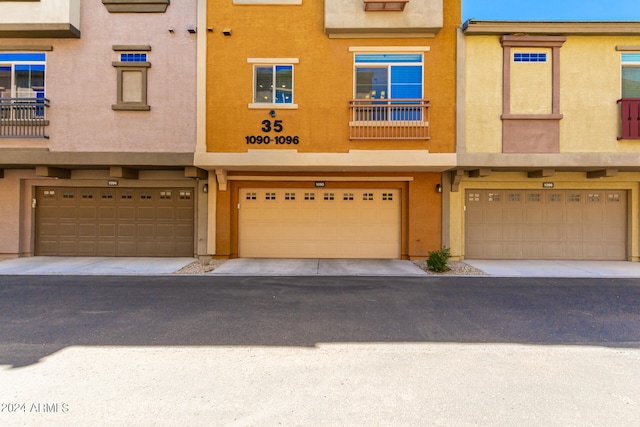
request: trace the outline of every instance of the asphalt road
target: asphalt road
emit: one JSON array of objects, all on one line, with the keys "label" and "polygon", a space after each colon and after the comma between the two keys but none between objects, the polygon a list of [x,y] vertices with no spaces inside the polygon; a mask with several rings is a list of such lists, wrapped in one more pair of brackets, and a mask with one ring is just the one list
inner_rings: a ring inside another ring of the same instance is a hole
[{"label": "asphalt road", "polygon": [[431,277],[264,277],[160,276],[156,277],[0,276],[0,425],[522,425],[640,425],[640,287],[638,279],[558,279]]}]

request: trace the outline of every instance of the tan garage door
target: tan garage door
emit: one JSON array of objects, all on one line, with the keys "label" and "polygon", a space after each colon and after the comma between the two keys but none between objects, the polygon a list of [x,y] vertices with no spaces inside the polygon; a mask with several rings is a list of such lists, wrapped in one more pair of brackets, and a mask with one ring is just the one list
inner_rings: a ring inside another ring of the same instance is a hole
[{"label": "tan garage door", "polygon": [[465,197],[466,213],[465,256],[470,259],[555,259],[578,260],[626,260],[627,220],[627,207],[626,192],[622,190],[467,190]]},{"label": "tan garage door", "polygon": [[194,256],[194,200],[193,188],[165,188],[161,189],[141,188],[133,189],[111,188],[38,187],[37,192],[36,217],[36,255],[79,256]]},{"label": "tan garage door", "polygon": [[239,197],[239,257],[310,258],[400,258],[400,189],[281,189],[240,188]]}]

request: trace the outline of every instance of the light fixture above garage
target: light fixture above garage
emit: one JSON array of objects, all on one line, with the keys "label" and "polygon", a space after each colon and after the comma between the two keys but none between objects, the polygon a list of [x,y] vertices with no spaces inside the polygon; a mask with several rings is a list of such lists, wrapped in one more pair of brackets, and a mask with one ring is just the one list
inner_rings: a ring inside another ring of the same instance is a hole
[{"label": "light fixture above garage", "polygon": [[396,11],[403,11],[405,7],[409,0],[364,0],[364,11],[387,11],[391,12]]}]

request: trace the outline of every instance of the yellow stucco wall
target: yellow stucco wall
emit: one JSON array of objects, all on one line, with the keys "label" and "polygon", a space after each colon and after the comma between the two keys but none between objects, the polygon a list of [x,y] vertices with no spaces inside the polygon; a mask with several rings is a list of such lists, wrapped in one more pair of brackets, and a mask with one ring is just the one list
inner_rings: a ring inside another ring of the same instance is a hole
[{"label": "yellow stucco wall", "polygon": [[459,187],[459,191],[450,193],[450,240],[452,256],[456,259],[464,258],[465,215],[464,211],[465,193],[466,189],[541,189],[543,182],[552,181],[556,190],[567,189],[623,189],[628,191],[628,202],[629,206],[627,219],[628,225],[628,258],[632,261],[640,261],[640,205],[639,201],[640,191],[640,173],[621,173],[616,177],[601,179],[585,179],[585,174],[581,172],[558,173],[550,178],[532,179],[527,177],[527,172],[506,172],[504,173],[494,173],[487,177],[481,178],[463,178]]},{"label": "yellow stucco wall", "polygon": [[[640,46],[640,36],[569,36],[560,50],[560,113],[564,116],[560,123],[560,153],[588,153],[640,152],[640,143],[636,140],[617,140],[619,114],[616,102],[621,96],[621,52],[616,50],[616,46]],[[500,117],[502,110],[502,48],[499,36],[470,35],[465,37],[466,54],[465,75],[466,85],[465,114],[466,151],[470,153],[501,153],[502,125]],[[512,64],[512,71],[519,87],[511,86],[521,93],[551,93],[547,88],[541,88],[541,82],[550,81],[547,77],[522,79]],[[521,113],[523,109],[512,95],[512,113]],[[524,81],[528,81],[528,87],[519,84]]]},{"label": "yellow stucco wall", "polygon": [[511,62],[511,91],[510,95],[511,114],[551,114],[552,110],[552,72],[551,49],[531,48],[515,48],[511,52],[526,53],[547,53],[547,62]]},{"label": "yellow stucco wall", "polygon": [[[248,149],[269,150],[294,148],[301,152],[347,152],[354,149],[428,150],[435,152],[455,152],[455,54],[456,28],[460,23],[460,6],[457,0],[444,0],[444,28],[433,38],[395,38],[331,39],[323,32],[323,1],[304,1],[300,6],[240,6],[227,2],[209,2],[207,27],[214,29],[208,33],[207,122],[207,152],[243,152]],[[424,53],[424,96],[431,101],[430,117],[431,141],[349,141],[349,103],[354,91],[354,53],[348,49],[355,46],[359,47],[376,46],[428,46],[430,50]],[[294,99],[297,109],[276,109],[276,120],[282,120],[284,136],[299,136],[299,145],[247,145],[245,136],[261,135],[261,122],[269,118],[269,109],[252,109],[248,107],[252,100],[253,64],[247,62],[247,58],[296,58],[300,62],[294,65]],[[223,36],[222,31],[225,27],[232,30],[232,36]]]},{"label": "yellow stucco wall", "polygon": [[500,118],[502,111],[502,49],[499,36],[466,36],[466,45],[465,76],[466,85],[465,112],[464,122],[466,139],[466,152],[499,153],[502,149],[502,124]]}]

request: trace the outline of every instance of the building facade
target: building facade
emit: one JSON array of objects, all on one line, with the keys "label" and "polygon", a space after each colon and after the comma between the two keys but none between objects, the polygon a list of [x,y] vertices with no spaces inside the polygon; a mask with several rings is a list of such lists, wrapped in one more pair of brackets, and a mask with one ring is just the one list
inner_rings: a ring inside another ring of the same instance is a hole
[{"label": "building facade", "polygon": [[206,195],[201,191],[206,182],[192,165],[196,142],[196,44],[197,2],[172,2],[168,0],[118,1],[43,0],[38,2],[0,2],[0,236],[0,255],[7,257],[36,255],[103,256],[193,256],[198,253],[198,233],[206,233],[206,226],[198,228],[198,206],[206,204]]},{"label": "building facade", "polygon": [[451,185],[447,203],[452,254],[459,258],[512,259],[640,260],[639,238],[640,150],[638,107],[640,96],[640,27],[637,23],[468,21],[460,29],[459,42],[457,166],[450,174]]},{"label": "building facade", "polygon": [[208,1],[206,29],[206,82],[206,130],[200,131],[195,156],[195,166],[208,171],[208,253],[219,257],[424,258],[429,251],[442,247],[442,172],[455,167],[456,31],[460,24],[460,2],[456,0],[313,1],[303,0],[231,0],[223,2]]}]

